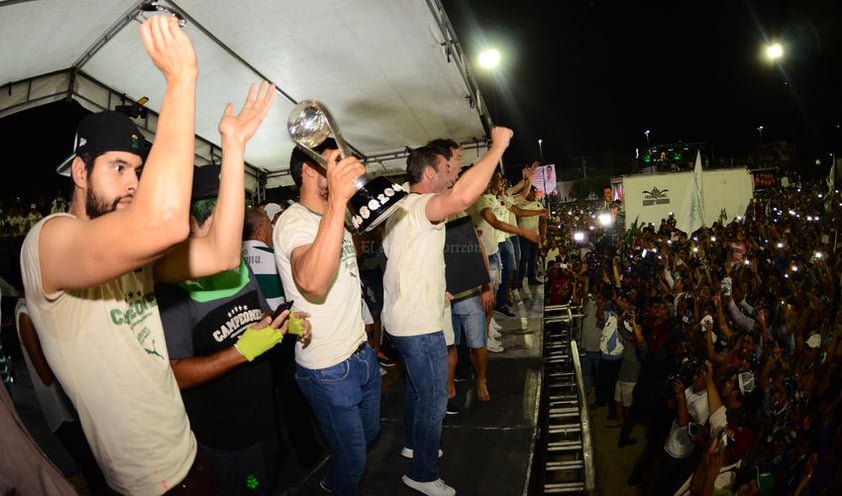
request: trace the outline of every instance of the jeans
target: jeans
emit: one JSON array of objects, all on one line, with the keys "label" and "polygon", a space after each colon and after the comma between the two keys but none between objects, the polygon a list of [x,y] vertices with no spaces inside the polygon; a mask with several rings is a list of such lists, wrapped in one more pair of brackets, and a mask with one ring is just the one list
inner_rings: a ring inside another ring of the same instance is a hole
[{"label": "jeans", "polygon": [[485,316],[485,312],[480,303],[480,297],[478,294],[460,300],[451,302],[451,312],[455,339],[454,344],[459,346],[463,341],[462,336],[464,333],[464,341],[469,348],[477,349],[487,346],[487,333]]},{"label": "jeans", "polygon": [[536,279],[537,250],[538,246],[537,244],[523,237],[519,237],[521,254],[518,267],[518,283],[522,283],[522,279],[525,277],[531,280]]},{"label": "jeans", "polygon": [[515,289],[518,289],[518,282],[522,280],[523,276],[519,269],[522,252],[520,237],[516,235],[508,238],[507,241],[511,242],[513,254],[513,264],[511,269],[513,276],[513,281]]},{"label": "jeans", "polygon": [[447,378],[448,374],[447,351],[443,331],[413,336],[390,336],[401,355],[407,378],[404,408],[406,427],[406,447],[414,450],[412,462],[406,475],[417,482],[430,482],[438,479],[438,451],[441,445],[442,423],[446,415],[447,397]]},{"label": "jeans", "polygon": [[380,412],[381,378],[378,362],[374,352],[367,344],[360,351],[355,352],[347,359],[335,365],[322,369],[308,369],[296,364],[296,379],[302,392],[311,405],[331,452],[331,464],[324,482],[338,495],[360,495],[359,483],[365,470],[367,446],[380,434]]},{"label": "jeans", "polygon": [[492,287],[495,292],[496,292],[499,286],[500,280],[500,274],[502,270],[500,262],[499,252],[491,255],[488,255],[489,275]]},{"label": "jeans", "polygon": [[497,290],[496,301],[496,306],[499,308],[507,306],[507,300],[509,285],[509,275],[512,270],[512,262],[514,257],[511,243],[509,240],[498,243],[498,252],[502,265],[501,280]]},{"label": "jeans", "polygon": [[596,379],[599,375],[599,368],[601,357],[600,351],[594,352],[582,351],[580,354],[580,358],[582,374],[586,395],[590,394],[591,390],[596,382]]}]

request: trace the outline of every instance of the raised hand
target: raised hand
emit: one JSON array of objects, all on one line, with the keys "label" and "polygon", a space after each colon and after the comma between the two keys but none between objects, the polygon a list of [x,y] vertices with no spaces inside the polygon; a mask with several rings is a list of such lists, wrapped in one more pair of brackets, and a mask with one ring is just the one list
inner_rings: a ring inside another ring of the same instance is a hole
[{"label": "raised hand", "polygon": [[143,22],[140,27],[141,37],[145,48],[154,65],[160,70],[169,84],[184,78],[192,78],[194,81],[198,74],[198,65],[193,44],[183,29],[179,26],[177,18],[167,15],[154,15]]},{"label": "raised hand", "polygon": [[495,126],[491,131],[491,147],[500,147],[507,148],[513,135],[513,131],[508,128],[500,126]]},{"label": "raised hand", "polygon": [[238,114],[234,114],[233,104],[228,103],[219,124],[219,131],[223,140],[243,144],[249,140],[256,131],[271,108],[275,93],[275,85],[263,81],[258,89],[255,84],[251,84],[245,103]]},{"label": "raised hand", "polygon": [[350,156],[341,159],[340,150],[328,150],[327,155],[329,165],[326,167],[326,172],[328,187],[328,197],[330,201],[339,201],[345,203],[357,192],[356,178],[365,173],[365,168],[356,157]]}]

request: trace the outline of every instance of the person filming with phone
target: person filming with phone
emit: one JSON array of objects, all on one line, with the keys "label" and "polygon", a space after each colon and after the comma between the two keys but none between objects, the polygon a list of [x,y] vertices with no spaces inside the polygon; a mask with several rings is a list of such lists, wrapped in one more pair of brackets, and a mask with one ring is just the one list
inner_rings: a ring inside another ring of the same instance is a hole
[{"label": "person filming with phone", "polygon": [[[175,284],[157,284],[156,291],[170,360],[199,448],[225,495],[272,495],[278,471],[277,414],[274,397],[274,378],[270,360],[265,353],[277,345],[291,325],[290,308],[283,306],[273,314],[261,292],[256,277],[242,257],[239,248],[244,212],[243,187],[239,184],[236,193],[221,185],[221,177],[227,180],[226,170],[212,164],[194,169],[190,213],[191,239],[209,241],[225,232],[226,242],[235,241],[240,263],[235,269]],[[307,323],[298,321],[307,336]],[[262,99],[272,98],[261,92]]]}]

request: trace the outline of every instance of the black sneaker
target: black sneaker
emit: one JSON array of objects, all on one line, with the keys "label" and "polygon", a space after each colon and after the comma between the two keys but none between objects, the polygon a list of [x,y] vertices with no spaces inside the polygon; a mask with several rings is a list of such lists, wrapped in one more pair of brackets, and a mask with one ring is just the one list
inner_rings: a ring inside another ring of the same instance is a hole
[{"label": "black sneaker", "polygon": [[377,358],[381,366],[386,367],[391,367],[395,365],[395,361],[381,351],[377,351]]},{"label": "black sneaker", "polygon": [[446,412],[447,415],[455,415],[460,413],[461,411],[458,405],[455,400],[456,399],[448,399],[447,403]]},{"label": "black sneaker", "polygon": [[498,306],[494,308],[494,313],[498,314],[505,317],[515,317],[515,315],[508,307],[504,306]]}]

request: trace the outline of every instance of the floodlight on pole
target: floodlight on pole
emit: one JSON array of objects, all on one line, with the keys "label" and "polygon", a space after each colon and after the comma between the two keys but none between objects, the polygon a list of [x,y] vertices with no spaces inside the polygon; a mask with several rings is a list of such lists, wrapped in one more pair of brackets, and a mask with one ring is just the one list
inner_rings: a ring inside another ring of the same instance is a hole
[{"label": "floodlight on pole", "polygon": [[780,59],[783,55],[783,46],[779,43],[776,42],[771,44],[766,47],[766,54],[769,59],[773,61]]},{"label": "floodlight on pole", "polygon": [[648,129],[644,131],[645,138],[646,136],[647,148],[651,147],[650,146],[650,136],[651,130]]},{"label": "floodlight on pole", "polygon": [[540,138],[536,141],[538,142],[539,150],[539,159],[542,164],[543,164],[543,157],[542,144],[543,140]]},{"label": "floodlight on pole", "polygon": [[490,69],[495,68],[499,64],[500,60],[500,54],[498,50],[494,49],[487,49],[482,52],[479,57],[480,64],[483,68]]}]

